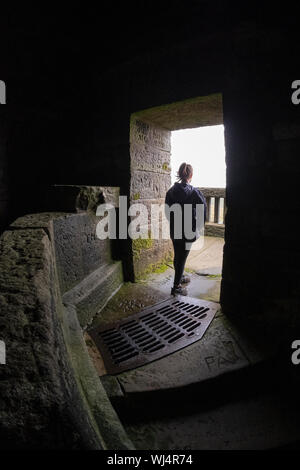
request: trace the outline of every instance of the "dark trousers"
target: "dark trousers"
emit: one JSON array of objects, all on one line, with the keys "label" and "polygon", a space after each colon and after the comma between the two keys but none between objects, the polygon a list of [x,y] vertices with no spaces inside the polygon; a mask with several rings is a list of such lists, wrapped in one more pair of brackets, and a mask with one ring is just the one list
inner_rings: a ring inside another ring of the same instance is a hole
[{"label": "dark trousers", "polygon": [[174,286],[178,286],[182,277],[187,257],[190,251],[186,249],[186,241],[181,239],[175,240],[172,239],[174,250],[174,267],[175,271]]}]

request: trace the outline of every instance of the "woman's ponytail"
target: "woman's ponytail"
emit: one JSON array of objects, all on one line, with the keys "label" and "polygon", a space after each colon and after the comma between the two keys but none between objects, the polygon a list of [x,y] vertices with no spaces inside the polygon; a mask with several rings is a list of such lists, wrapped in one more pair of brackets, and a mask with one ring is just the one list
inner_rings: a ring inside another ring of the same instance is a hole
[{"label": "woman's ponytail", "polygon": [[182,182],[186,182],[192,177],[193,173],[193,169],[191,165],[186,163],[182,163],[179,168],[177,175],[178,180]]}]

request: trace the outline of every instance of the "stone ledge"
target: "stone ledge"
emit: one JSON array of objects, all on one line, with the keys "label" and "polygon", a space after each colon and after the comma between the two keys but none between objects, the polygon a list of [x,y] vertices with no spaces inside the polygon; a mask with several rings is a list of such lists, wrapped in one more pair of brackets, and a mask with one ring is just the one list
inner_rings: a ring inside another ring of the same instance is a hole
[{"label": "stone ledge", "polygon": [[47,194],[48,210],[52,211],[73,212],[91,211],[95,213],[98,205],[102,203],[111,203],[117,208],[119,204],[120,189],[117,187],[84,186],[78,185],[55,185],[48,189]]},{"label": "stone ledge", "polygon": [[81,327],[85,328],[93,319],[96,313],[99,313],[109,300],[121,286],[123,281],[122,270],[122,266],[121,262],[116,262],[109,265],[107,264],[99,268],[84,279],[72,289],[63,295],[63,303],[66,307],[71,304],[75,305],[77,314]]},{"label": "stone ledge", "polygon": [[216,317],[205,333],[202,339],[170,355],[146,365],[130,371],[124,372],[115,376],[118,380],[125,394],[150,392],[174,389],[183,389],[185,387],[198,384],[219,376],[223,374],[227,374],[250,366],[249,361],[238,343],[223,323],[223,319]]},{"label": "stone ledge", "polygon": [[225,229],[225,225],[223,224],[218,224],[210,222],[206,222],[208,223],[205,223],[205,236],[210,236],[224,238]]},{"label": "stone ledge", "polygon": [[60,217],[70,217],[66,214],[33,214],[17,219],[0,238],[0,278],[1,282],[0,299],[0,314],[1,338],[5,341],[7,348],[7,364],[0,369],[0,387],[1,393],[0,416],[0,447],[8,449],[135,449],[127,436],[109,400],[88,354],[76,311],[74,306],[63,307],[58,278],[54,241],[53,221]]},{"label": "stone ledge", "polygon": [[210,197],[225,198],[226,194],[226,189],[224,188],[213,188],[199,187],[198,189],[202,192],[205,197]]}]

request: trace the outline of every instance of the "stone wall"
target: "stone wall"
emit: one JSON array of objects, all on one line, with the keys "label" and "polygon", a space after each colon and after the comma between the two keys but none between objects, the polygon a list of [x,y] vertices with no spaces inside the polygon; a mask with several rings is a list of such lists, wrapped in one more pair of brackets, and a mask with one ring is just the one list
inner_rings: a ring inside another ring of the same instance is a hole
[{"label": "stone wall", "polygon": [[0,238],[0,323],[1,339],[5,340],[7,364],[0,367],[0,448],[8,449],[132,449],[132,445],[125,433],[91,362],[83,337],[83,328],[122,282],[122,271],[120,262],[113,262],[105,244],[101,246],[102,240],[86,240],[96,229],[94,216],[87,211],[76,214],[64,213],[47,213],[27,215],[16,220]]},{"label": "stone wall", "polygon": [[[151,239],[151,204],[164,204],[165,194],[171,185],[170,168],[171,132],[164,128],[143,120],[141,113],[137,116],[132,116],[131,120],[130,135],[131,172],[130,197],[130,203],[141,203],[146,206],[149,214],[148,225],[149,232],[148,239],[142,239],[132,240],[133,261],[134,273],[135,277],[139,277],[171,256],[171,247],[170,240],[156,239]],[[163,219],[154,221],[161,228]]]},{"label": "stone wall", "polygon": [[[200,2],[195,15],[184,5],[184,18],[177,15],[177,22],[163,21],[161,29],[156,35],[150,16],[147,28],[142,27],[147,14],[123,35],[116,31],[115,37],[122,38],[106,57],[99,50],[99,44],[109,44],[106,35],[101,42],[97,36],[101,31],[96,24],[90,29],[85,43],[78,35],[78,30],[65,41],[66,23],[60,30],[37,22],[27,38],[16,25],[11,43],[23,47],[20,51],[14,46],[8,66],[10,110],[9,148],[11,215],[15,217],[32,211],[35,203],[42,201],[41,195],[46,185],[59,184],[111,185],[121,187],[121,193],[130,196],[130,118],[133,113],[159,106],[217,93],[222,94],[227,168],[225,239],[221,300],[223,310],[237,320],[241,319],[248,324],[254,321],[279,325],[284,316],[286,325],[299,319],[299,265],[296,235],[292,230],[278,230],[277,222],[298,213],[297,189],[300,169],[297,137],[278,138],[278,128],[295,126],[299,119],[300,106],[291,103],[291,82],[298,78],[295,68],[299,55],[297,15],[284,16],[281,7],[275,23],[266,7],[265,15],[251,4],[246,15],[230,10],[225,2],[205,2],[204,12]],[[40,57],[45,57],[45,45],[39,40],[44,33],[48,60],[40,70]],[[128,258],[127,279],[132,279],[133,269]],[[288,211],[284,191],[287,187],[291,200]],[[57,69],[64,85],[59,87]],[[51,51],[50,43],[58,46]]]},{"label": "stone wall", "polygon": [[[254,69],[248,71],[248,79],[252,85],[251,92],[244,94],[238,82],[234,92],[228,90],[224,112],[227,171],[227,188],[226,192],[227,208],[225,223],[225,238],[224,257],[221,292],[221,303],[225,313],[233,317],[235,321],[261,328],[275,341],[275,336],[281,340],[300,325],[299,254],[295,230],[286,230],[286,223],[299,206],[299,199],[296,195],[300,168],[297,156],[299,149],[299,109],[292,104],[289,91],[292,80],[289,68],[282,64],[281,75],[277,76],[270,88],[264,86],[262,76]],[[266,84],[270,65],[270,58],[267,59],[264,69]]]},{"label": "stone wall", "polygon": [[5,105],[0,107],[0,234],[4,229],[8,221],[9,205],[9,187],[8,172],[7,149],[7,133],[6,110]]}]

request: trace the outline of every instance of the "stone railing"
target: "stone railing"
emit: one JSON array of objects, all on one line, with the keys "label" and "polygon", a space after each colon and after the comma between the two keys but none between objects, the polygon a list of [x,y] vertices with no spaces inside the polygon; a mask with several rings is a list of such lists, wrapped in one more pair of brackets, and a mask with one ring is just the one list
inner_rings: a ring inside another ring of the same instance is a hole
[{"label": "stone railing", "polygon": [[224,237],[224,228],[226,209],[226,197],[225,188],[206,188],[200,187],[201,192],[202,192],[206,199],[207,205],[207,217],[205,235],[217,236]]}]

